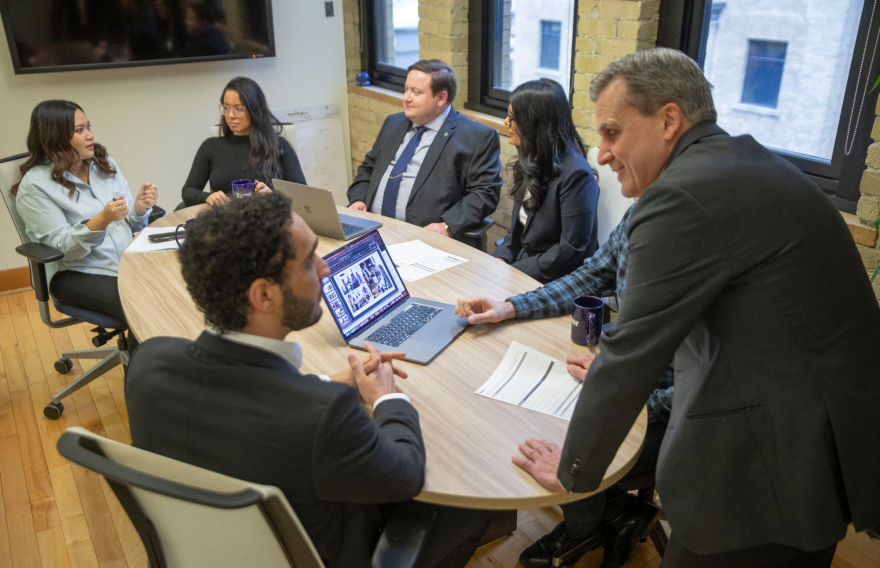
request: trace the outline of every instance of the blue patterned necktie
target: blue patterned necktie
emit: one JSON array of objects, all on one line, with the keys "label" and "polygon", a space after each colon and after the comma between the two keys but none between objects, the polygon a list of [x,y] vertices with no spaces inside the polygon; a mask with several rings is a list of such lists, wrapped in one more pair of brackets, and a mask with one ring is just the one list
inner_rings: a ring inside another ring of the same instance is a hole
[{"label": "blue patterned necktie", "polygon": [[422,137],[423,133],[427,130],[427,126],[418,126],[415,130],[414,134],[403,151],[393,168],[387,181],[382,202],[381,215],[388,217],[395,218],[399,190],[402,177],[418,146]]}]

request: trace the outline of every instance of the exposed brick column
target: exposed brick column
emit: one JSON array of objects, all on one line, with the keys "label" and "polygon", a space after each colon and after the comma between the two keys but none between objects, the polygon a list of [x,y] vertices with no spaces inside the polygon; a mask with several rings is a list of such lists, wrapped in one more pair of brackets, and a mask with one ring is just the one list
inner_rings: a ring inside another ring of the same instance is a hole
[{"label": "exposed brick column", "polygon": [[469,0],[419,0],[419,42],[421,59],[439,59],[446,62],[452,67],[457,79],[458,91],[453,105],[457,108],[462,108],[467,97],[468,81],[468,12]]},{"label": "exposed brick column", "polygon": [[342,0],[342,8],[344,24],[344,34],[347,82],[354,82],[356,77],[357,73],[361,71],[361,55],[360,18],[358,0]]},{"label": "exposed brick column", "polygon": [[[856,240],[858,249],[867,270],[872,274],[880,262],[880,246],[873,225],[880,214],[880,116],[875,121],[871,136],[875,142],[869,146],[866,161],[867,168],[863,174],[860,186],[861,196],[857,208],[857,215],[860,221],[865,224],[864,238]],[[875,294],[880,302],[880,275],[874,283]],[[880,114],[880,101],[879,101],[875,113]]]},{"label": "exposed brick column", "polygon": [[574,69],[573,120],[585,142],[591,147],[598,145],[599,138],[595,127],[594,106],[589,97],[589,85],[594,76],[614,60],[636,51],[653,48],[656,43],[659,15],[659,0],[579,0],[577,19],[576,53],[573,65]]}]

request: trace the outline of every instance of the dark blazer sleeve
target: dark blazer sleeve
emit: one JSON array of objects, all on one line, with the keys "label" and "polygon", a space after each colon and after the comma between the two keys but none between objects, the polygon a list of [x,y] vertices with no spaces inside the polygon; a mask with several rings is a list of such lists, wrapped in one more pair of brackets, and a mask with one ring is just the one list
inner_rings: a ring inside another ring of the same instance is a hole
[{"label": "dark blazer sleeve", "polygon": [[518,219],[519,208],[520,206],[519,202],[515,200],[513,206],[510,222],[510,227],[501,244],[497,246],[493,254],[494,257],[504,259],[509,265],[513,260],[512,241]]},{"label": "dark blazer sleeve", "polygon": [[281,163],[282,167],[282,175],[284,180],[304,185],[306,185],[306,180],[302,171],[296,152],[286,138],[280,138],[280,144],[282,151]]},{"label": "dark blazer sleeve", "polygon": [[182,189],[182,199],[185,204],[189,206],[205,203],[209,194],[203,191],[204,187],[208,182],[210,175],[210,162],[209,158],[211,137],[203,142],[197,152],[192,164],[191,169]]},{"label": "dark blazer sleeve", "polygon": [[629,430],[682,342],[707,308],[721,292],[729,279],[732,263],[725,244],[713,228],[707,213],[690,194],[676,187],[650,187],[640,200],[631,217],[629,228],[628,282],[615,329],[603,340],[601,352],[591,365],[568,430],[557,474],[564,487],[573,492],[586,492],[596,488]]},{"label": "dark blazer sleeve", "polygon": [[502,183],[499,140],[497,131],[487,128],[485,134],[478,147],[474,149],[474,154],[467,171],[463,198],[441,215],[442,219],[449,227],[455,237],[460,237],[464,232],[476,228],[484,217],[495,211],[499,202]]},{"label": "dark blazer sleeve", "polygon": [[[560,213],[561,231],[558,242],[542,253],[520,259],[511,266],[541,281],[551,280],[570,273],[583,263],[593,232],[593,228],[597,221],[597,208],[599,193],[598,185],[590,170],[573,169],[568,172],[564,172],[557,183],[558,209]],[[538,216],[530,222],[546,222],[555,224],[557,220],[544,220]]]},{"label": "dark blazer sleeve", "polygon": [[372,148],[366,155],[362,164],[358,167],[357,174],[354,179],[347,192],[349,204],[359,201],[366,202],[368,191],[374,170],[375,165],[382,147],[385,133],[390,118],[395,115],[389,115],[385,120]]},{"label": "dark blazer sleeve", "polygon": [[317,496],[322,500],[362,503],[382,503],[403,501],[415,497],[422,489],[425,478],[425,450],[419,425],[418,412],[405,400],[387,400],[377,406],[372,420],[359,404],[357,390],[350,388],[340,389],[319,420],[313,451],[314,475]]}]

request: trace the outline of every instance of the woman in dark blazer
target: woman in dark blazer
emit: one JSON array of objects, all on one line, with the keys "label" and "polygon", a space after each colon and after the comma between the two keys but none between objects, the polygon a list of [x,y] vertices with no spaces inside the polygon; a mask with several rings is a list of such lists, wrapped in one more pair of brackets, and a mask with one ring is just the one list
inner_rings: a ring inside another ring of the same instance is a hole
[{"label": "woman in dark blazer", "polygon": [[552,79],[544,78],[524,83],[513,91],[506,123],[509,131],[508,143],[517,147],[519,157],[510,165],[513,175],[512,194],[514,201],[510,230],[494,253],[495,257],[508,263],[542,283],[547,283],[573,271],[598,249],[596,217],[599,187],[586,158],[586,146],[576,131],[571,118],[571,108],[563,87]]}]

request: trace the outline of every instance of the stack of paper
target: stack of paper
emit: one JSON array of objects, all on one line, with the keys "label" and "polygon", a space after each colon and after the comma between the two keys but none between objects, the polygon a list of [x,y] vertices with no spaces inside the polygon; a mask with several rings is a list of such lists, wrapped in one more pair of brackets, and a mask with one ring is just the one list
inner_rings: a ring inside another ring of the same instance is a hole
[{"label": "stack of paper", "polygon": [[[158,228],[148,227],[143,229],[128,247],[125,252],[139,253],[142,252],[168,251],[178,250],[179,246],[174,238],[167,241],[154,243],[149,240],[149,236],[155,234],[162,234],[172,232],[176,229],[173,227]],[[185,233],[181,230],[181,237]]]},{"label": "stack of paper", "polygon": [[400,275],[403,279],[411,282],[463,263],[467,262],[467,259],[432,247],[419,240],[415,240],[386,247]]},{"label": "stack of paper", "polygon": [[583,384],[567,372],[567,366],[565,362],[552,358],[538,351],[514,341],[494,373],[476,392],[477,394],[568,420],[570,421]]}]

